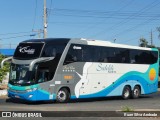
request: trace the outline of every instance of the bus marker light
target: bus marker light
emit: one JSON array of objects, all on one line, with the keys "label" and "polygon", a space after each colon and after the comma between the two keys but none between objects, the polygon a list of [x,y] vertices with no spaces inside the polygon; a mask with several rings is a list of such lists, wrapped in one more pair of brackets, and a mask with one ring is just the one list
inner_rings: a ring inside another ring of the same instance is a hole
[{"label": "bus marker light", "polygon": [[69,75],[67,75],[63,77],[65,78],[63,79],[69,80],[73,79],[73,76]]}]

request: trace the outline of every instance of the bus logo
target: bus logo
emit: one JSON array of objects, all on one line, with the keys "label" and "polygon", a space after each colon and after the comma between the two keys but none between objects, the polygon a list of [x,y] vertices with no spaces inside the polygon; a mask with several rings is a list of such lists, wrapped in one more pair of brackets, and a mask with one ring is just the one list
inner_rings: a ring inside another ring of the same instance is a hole
[{"label": "bus logo", "polygon": [[108,73],[116,73],[115,69],[114,71],[114,66],[111,64],[104,64],[100,63],[100,65],[99,63],[96,69],[98,71],[104,71]]},{"label": "bus logo", "polygon": [[27,47],[20,47],[19,52],[21,53],[34,54],[35,50],[36,49],[29,49],[30,46],[25,46]]},{"label": "bus logo", "polygon": [[79,46],[73,46],[73,49],[76,49],[81,50],[83,48]]}]

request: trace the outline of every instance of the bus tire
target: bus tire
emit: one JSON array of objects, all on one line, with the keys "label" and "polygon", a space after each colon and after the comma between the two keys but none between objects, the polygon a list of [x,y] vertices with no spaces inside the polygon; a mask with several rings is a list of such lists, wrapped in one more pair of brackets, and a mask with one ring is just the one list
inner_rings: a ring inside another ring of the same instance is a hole
[{"label": "bus tire", "polygon": [[70,94],[68,90],[65,88],[63,88],[59,90],[56,97],[56,101],[59,103],[63,103],[68,102],[70,98]]},{"label": "bus tire", "polygon": [[135,86],[132,92],[132,98],[135,99],[139,98],[140,94],[141,96],[141,91],[139,86]]},{"label": "bus tire", "polygon": [[125,100],[129,99],[131,96],[131,90],[129,86],[125,86],[122,93],[122,98]]}]

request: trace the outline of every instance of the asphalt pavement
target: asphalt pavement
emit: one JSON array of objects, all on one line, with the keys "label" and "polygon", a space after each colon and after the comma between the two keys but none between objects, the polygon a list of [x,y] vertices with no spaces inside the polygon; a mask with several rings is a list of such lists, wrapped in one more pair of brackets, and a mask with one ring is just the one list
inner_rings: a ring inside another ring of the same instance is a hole
[{"label": "asphalt pavement", "polygon": [[58,103],[53,102],[55,101],[49,101],[41,102],[29,103],[25,101],[16,99],[14,100],[12,100],[6,97],[0,97],[0,109],[6,111],[48,111],[114,111],[121,110],[125,107],[128,107],[134,110],[148,110],[160,110],[160,91],[156,92],[158,93],[154,93],[149,95],[144,95],[137,99],[132,99],[124,100],[120,97],[115,97],[97,98],[87,99],[73,100],[68,103],[62,103],[64,104]]},{"label": "asphalt pavement", "polygon": [[[160,91],[159,91],[156,93],[148,95],[144,95],[137,99],[132,99],[124,100],[120,97],[112,97],[88,99],[71,100],[69,103],[65,103],[61,104],[60,103],[56,103],[53,101],[37,102],[33,103],[29,103],[22,100],[16,100],[18,99],[12,100],[6,97],[0,97],[0,111],[96,111],[94,112],[99,111],[122,111],[126,108],[129,108],[130,110],[137,111],[160,111]],[[131,119],[144,119],[141,117],[137,117],[139,118],[134,117],[132,118],[131,116]],[[54,118],[60,120],[64,118],[57,117],[59,118]],[[94,120],[94,118],[89,117],[89,120],[90,119]],[[98,119],[104,119],[106,118],[100,117]],[[128,117],[124,118],[122,119],[128,119]],[[112,118],[110,119],[113,119],[113,115]],[[77,118],[80,119],[80,117]],[[88,118],[88,117],[86,118],[87,120]],[[149,119],[149,117],[146,118]],[[154,118],[157,119],[157,117]]]}]

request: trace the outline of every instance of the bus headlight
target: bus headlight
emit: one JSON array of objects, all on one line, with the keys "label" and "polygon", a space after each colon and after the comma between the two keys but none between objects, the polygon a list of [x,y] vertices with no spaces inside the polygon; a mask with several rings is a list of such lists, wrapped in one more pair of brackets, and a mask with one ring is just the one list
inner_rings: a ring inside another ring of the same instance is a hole
[{"label": "bus headlight", "polygon": [[36,88],[32,88],[34,89],[28,89],[25,91],[29,92],[32,92],[38,89]]},{"label": "bus headlight", "polygon": [[34,95],[29,95],[28,98],[30,98]]}]

